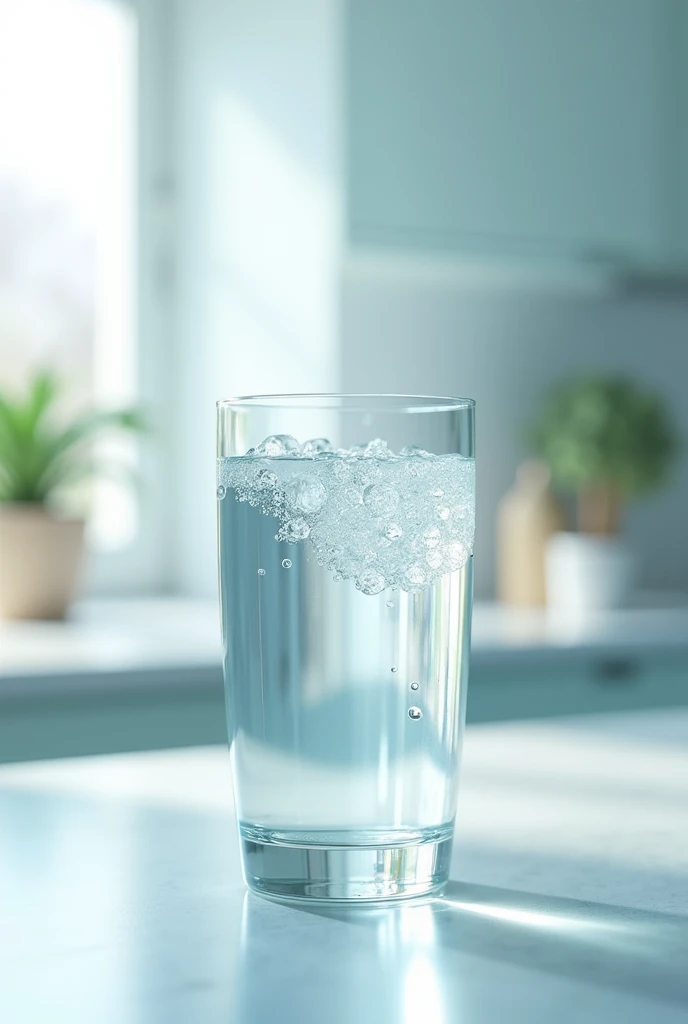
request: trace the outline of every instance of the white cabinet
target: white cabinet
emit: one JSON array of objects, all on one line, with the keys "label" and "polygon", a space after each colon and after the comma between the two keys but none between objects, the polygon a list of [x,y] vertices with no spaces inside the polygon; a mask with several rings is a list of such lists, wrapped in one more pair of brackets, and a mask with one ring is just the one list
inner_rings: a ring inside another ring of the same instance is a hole
[{"label": "white cabinet", "polygon": [[347,195],[349,240],[352,245],[418,247],[477,253],[571,259],[650,269],[682,262],[681,216],[688,221],[680,191],[688,186],[682,167],[681,48],[687,34],[686,0],[353,0],[349,3],[345,78],[347,101]]}]

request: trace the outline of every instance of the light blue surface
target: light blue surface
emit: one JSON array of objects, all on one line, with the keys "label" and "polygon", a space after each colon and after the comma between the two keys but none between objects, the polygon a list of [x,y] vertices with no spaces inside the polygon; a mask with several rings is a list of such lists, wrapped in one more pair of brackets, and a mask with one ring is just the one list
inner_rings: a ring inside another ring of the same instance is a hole
[{"label": "light blue surface", "polygon": [[[0,1020],[13,1024],[139,1024],[273,1024],[277,1021],[304,1024],[497,1024],[571,1024],[680,1024],[688,1013],[688,907],[684,825],[675,811],[685,801],[688,776],[662,775],[663,757],[679,757],[688,737],[688,717],[667,713],[641,717],[570,721],[555,725],[490,727],[477,734],[468,752],[453,880],[442,899],[379,910],[298,910],[246,896],[238,871],[238,854],[229,798],[221,791],[228,769],[226,753],[185,752],[0,769]],[[605,793],[629,809],[627,834],[612,839],[606,817],[566,813],[559,828],[568,853],[543,850],[534,822],[530,846],[524,846],[511,810],[518,791],[524,815],[540,814],[544,824],[562,803],[581,798],[602,808]],[[595,750],[610,758],[586,784],[586,771]],[[201,787],[194,807],[193,786],[204,780],[219,793],[216,807]],[[480,820],[485,803],[502,810],[503,823]],[[554,775],[543,778],[542,759],[553,758]],[[641,761],[645,784],[632,781]],[[673,725],[663,745],[663,723]]]}]

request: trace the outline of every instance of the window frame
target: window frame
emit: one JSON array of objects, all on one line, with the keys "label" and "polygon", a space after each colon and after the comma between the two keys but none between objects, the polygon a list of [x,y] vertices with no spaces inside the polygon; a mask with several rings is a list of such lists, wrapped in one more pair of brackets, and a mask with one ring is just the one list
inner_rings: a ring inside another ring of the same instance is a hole
[{"label": "window frame", "polygon": [[86,596],[164,593],[173,589],[174,569],[168,557],[173,526],[172,504],[164,499],[173,464],[169,440],[170,409],[169,400],[173,386],[173,332],[174,310],[173,251],[175,182],[173,114],[174,4],[161,0],[100,0],[132,9],[137,19],[136,90],[136,193],[135,351],[136,383],[134,401],[143,409],[152,429],[138,444],[137,470],[140,480],[138,527],[133,541],[119,550],[89,550],[84,591]]}]

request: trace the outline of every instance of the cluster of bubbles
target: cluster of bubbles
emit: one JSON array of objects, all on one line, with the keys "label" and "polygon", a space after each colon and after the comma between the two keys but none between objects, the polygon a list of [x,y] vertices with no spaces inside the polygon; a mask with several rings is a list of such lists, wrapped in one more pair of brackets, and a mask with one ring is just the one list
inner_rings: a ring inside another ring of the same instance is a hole
[{"label": "cluster of bubbles", "polygon": [[462,568],[472,552],[475,523],[475,461],[456,455],[435,455],[413,446],[394,454],[383,440],[377,439],[364,446],[337,450],[324,438],[311,439],[302,444],[287,434],[270,436],[241,457],[220,459],[217,497],[223,499],[231,489],[238,501],[245,501],[280,523],[275,539],[291,543],[310,542],[318,562],[329,569],[337,581],[352,579],[360,591],[371,596],[391,587],[413,593],[420,592],[444,574]]}]

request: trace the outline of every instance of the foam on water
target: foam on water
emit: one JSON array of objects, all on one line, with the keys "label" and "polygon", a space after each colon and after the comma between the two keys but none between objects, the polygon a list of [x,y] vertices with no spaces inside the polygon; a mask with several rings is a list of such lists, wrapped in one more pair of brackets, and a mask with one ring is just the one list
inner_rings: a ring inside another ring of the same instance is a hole
[{"label": "foam on water", "polygon": [[462,568],[472,553],[475,523],[475,461],[454,454],[437,456],[411,446],[394,455],[383,440],[376,439],[365,446],[336,451],[324,437],[300,443],[293,437],[277,434],[266,439],[244,456],[218,460],[218,498],[232,489],[237,500],[245,501],[278,521],[277,541],[312,544],[318,562],[332,572],[336,580],[352,579],[360,591],[373,596],[390,587],[418,593],[446,573]]}]

